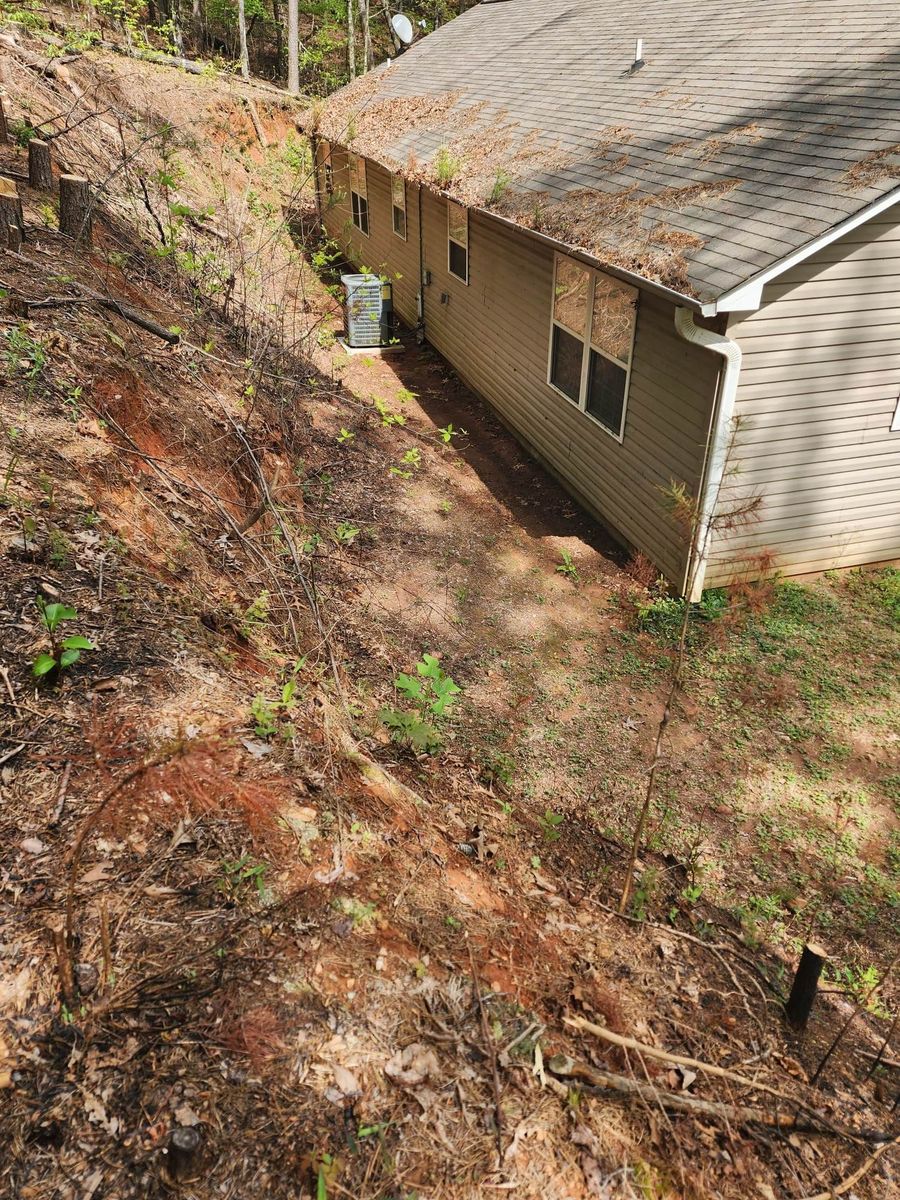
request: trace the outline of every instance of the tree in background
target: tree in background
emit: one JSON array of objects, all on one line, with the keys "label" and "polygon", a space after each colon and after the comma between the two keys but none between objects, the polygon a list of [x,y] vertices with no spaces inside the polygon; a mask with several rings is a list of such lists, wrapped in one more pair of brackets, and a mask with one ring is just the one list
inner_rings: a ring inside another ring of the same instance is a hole
[{"label": "tree in background", "polygon": [[[288,18],[287,53],[288,58],[287,67],[287,89],[293,95],[298,95],[300,91],[299,56],[300,52],[299,29],[299,0],[287,0]],[[278,21],[276,16],[276,27]]]}]

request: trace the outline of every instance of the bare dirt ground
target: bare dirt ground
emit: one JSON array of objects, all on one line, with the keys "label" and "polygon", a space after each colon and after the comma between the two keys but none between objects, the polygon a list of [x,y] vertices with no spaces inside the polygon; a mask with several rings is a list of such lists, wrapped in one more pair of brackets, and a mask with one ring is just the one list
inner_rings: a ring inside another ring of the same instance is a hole
[{"label": "bare dirt ground", "polygon": [[[667,611],[606,537],[520,449],[434,355],[410,347],[396,359],[345,358],[327,333],[339,320],[332,299],[308,271],[299,288],[317,368],[247,353],[261,326],[228,322],[221,293],[206,303],[118,204],[100,216],[93,250],[76,249],[45,219],[46,196],[22,188],[28,234],[22,257],[2,255],[0,523],[3,718],[0,785],[0,1192],[16,1197],[245,1196],[643,1198],[813,1197],[869,1168],[843,1192],[874,1200],[897,1192],[895,1068],[867,1075],[898,1003],[886,971],[897,935],[896,578],[887,572],[736,596],[726,617],[700,623],[631,912],[613,914],[671,650]],[[392,742],[383,711],[411,709],[395,682],[430,653],[460,689],[428,755]],[[834,969],[804,1038],[786,1028],[781,1001],[802,940],[826,940]],[[100,279],[111,293],[183,334],[176,349],[90,303],[28,309],[22,299],[67,296]],[[71,606],[61,631],[90,639],[77,662],[38,681],[31,664],[54,647],[38,602]],[[639,1041],[664,1057],[617,1048],[566,1022],[581,1018]],[[815,1087],[809,1078],[860,996],[868,999]],[[745,1083],[676,1067],[664,1054],[683,1054],[736,1071]],[[202,189],[182,148],[178,198],[199,211]],[[252,147],[247,188],[261,193],[270,158]],[[645,1088],[618,1096],[598,1084],[598,1069]],[[199,1150],[178,1160],[171,1136],[195,1130]],[[673,1105],[694,1099],[719,1108],[681,1113]],[[21,152],[9,149],[1,165],[21,169]]]}]

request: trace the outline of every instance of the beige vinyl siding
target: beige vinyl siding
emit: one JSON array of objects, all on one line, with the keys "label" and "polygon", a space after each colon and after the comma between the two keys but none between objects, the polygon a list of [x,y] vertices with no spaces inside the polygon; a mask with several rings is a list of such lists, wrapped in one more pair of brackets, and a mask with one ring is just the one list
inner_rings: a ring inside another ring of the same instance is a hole
[{"label": "beige vinyl siding", "polygon": [[900,557],[900,433],[889,430],[900,393],[900,211],[897,207],[841,238],[765,287],[760,311],[729,323],[728,333],[740,343],[744,356],[735,410],[741,422],[732,457],[738,471],[723,490],[721,507],[756,495],[762,498],[760,519],[740,531],[719,537],[712,549],[707,585],[726,582],[744,569],[755,554],[774,552],[778,567],[795,574],[883,562]]},{"label": "beige vinyl siding", "polygon": [[719,369],[715,357],[680,340],[674,329],[674,306],[645,292],[640,297],[622,444],[547,384],[554,252],[536,240],[472,211],[469,217],[469,285],[450,274],[447,268],[447,209],[442,197],[423,191],[424,267],[431,272],[431,284],[425,290],[426,337],[471,387],[492,404],[499,416],[590,510],[630,544],[646,553],[670,579],[681,584],[686,551],[683,537],[670,518],[662,491],[674,478],[696,488]]},{"label": "beige vinyl siding", "polygon": [[350,207],[348,154],[342,149],[335,146],[332,150],[334,194],[331,198],[321,195],[323,224],[328,233],[342,248],[356,265],[386,276],[391,280],[394,307],[404,322],[414,326],[417,320],[418,262],[418,202],[416,185],[407,182],[407,239],[403,240],[393,232],[390,174],[371,160],[366,160],[366,177],[369,211],[369,236],[365,235],[352,224]]},{"label": "beige vinyl siding", "polygon": [[[674,479],[696,490],[718,376],[718,358],[680,339],[674,329],[674,306],[646,292],[640,294],[622,444],[547,384],[553,285],[554,251],[530,236],[469,211],[469,283],[448,272],[448,210],[444,198],[422,189],[424,267],[432,279],[424,291],[426,337],[474,391],[490,403],[504,423],[557,476],[575,497],[626,543],[647,555],[679,587],[685,574],[686,540],[671,518],[663,492]],[[371,237],[363,237],[350,221],[346,154],[334,150],[335,201],[322,212],[326,228],[355,263],[404,277],[394,283],[395,307],[407,323],[415,324],[419,242],[417,189],[407,184],[408,240],[404,243],[391,232],[390,175],[369,161],[367,168]]]}]

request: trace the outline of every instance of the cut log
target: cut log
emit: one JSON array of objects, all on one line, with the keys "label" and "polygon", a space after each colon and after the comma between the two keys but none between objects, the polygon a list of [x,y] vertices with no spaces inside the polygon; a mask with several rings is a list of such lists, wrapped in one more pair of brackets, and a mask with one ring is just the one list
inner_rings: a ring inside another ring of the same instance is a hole
[{"label": "cut log", "polygon": [[0,177],[0,231],[5,231],[4,241],[10,246],[10,236],[8,232],[11,227],[15,227],[19,234],[18,243],[20,247],[24,229],[22,207],[15,183],[7,179]]},{"label": "cut log", "polygon": [[29,140],[28,148],[29,170],[29,181],[32,187],[48,191],[53,189],[53,178],[51,160],[51,152],[49,143],[37,138]]},{"label": "cut log", "polygon": [[199,1153],[201,1142],[200,1132],[193,1126],[179,1126],[172,1131],[169,1142],[168,1153],[168,1170],[173,1181],[186,1182],[197,1177],[201,1168],[201,1157]]},{"label": "cut log", "polygon": [[806,1028],[816,995],[819,980],[827,955],[822,947],[814,944],[810,944],[804,947],[786,1006],[786,1012],[789,1022],[796,1030],[801,1031]]},{"label": "cut log", "polygon": [[73,238],[77,242],[90,247],[92,240],[92,200],[90,183],[86,178],[72,174],[62,174],[59,180],[60,191],[59,226],[61,233]]}]

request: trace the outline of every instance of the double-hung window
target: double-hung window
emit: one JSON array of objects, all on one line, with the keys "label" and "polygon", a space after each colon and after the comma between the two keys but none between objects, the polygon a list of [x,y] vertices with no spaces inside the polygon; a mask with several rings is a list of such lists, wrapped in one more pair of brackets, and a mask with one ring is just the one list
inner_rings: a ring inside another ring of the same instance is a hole
[{"label": "double-hung window", "polygon": [[406,190],[405,180],[402,175],[393,174],[391,178],[392,222],[393,232],[399,237],[406,241],[407,235]]},{"label": "double-hung window", "polygon": [[469,263],[468,242],[469,235],[468,222],[468,209],[464,206],[448,200],[447,204],[448,216],[448,266],[449,272],[468,284]]},{"label": "double-hung window", "polygon": [[352,153],[349,156],[349,166],[352,222],[364,235],[369,236],[369,215],[366,180],[366,160]]},{"label": "double-hung window", "polygon": [[617,439],[622,440],[635,332],[638,294],[636,289],[565,256],[558,255],[555,263],[551,339],[548,382]]}]

